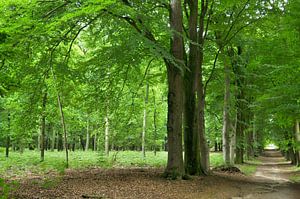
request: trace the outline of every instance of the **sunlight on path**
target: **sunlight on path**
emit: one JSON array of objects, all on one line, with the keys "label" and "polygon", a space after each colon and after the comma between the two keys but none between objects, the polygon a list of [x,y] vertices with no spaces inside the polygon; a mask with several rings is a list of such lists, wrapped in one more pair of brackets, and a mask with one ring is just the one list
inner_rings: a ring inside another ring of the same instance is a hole
[{"label": "sunlight on path", "polygon": [[300,199],[300,184],[293,184],[289,178],[296,174],[293,167],[288,160],[287,162],[279,151],[275,149],[277,146],[271,145],[265,150],[264,155],[258,158],[261,162],[257,168],[256,172],[253,176],[255,179],[255,181],[262,183],[262,187],[256,192],[243,197],[232,197],[232,199]]}]

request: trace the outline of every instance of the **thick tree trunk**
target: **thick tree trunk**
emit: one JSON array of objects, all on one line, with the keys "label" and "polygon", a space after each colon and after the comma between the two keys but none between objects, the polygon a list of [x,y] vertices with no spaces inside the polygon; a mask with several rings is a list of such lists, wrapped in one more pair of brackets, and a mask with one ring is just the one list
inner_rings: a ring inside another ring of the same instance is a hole
[{"label": "thick tree trunk", "polygon": [[89,127],[90,129],[89,124],[89,119],[87,120],[86,133],[86,140],[85,151],[88,151],[89,147],[90,136],[90,132],[88,131],[90,131]]},{"label": "thick tree trunk", "polygon": [[230,144],[230,164],[233,165],[234,165],[235,156],[236,142],[236,127],[237,119],[235,116],[234,122],[234,126],[231,122],[231,129]]},{"label": "thick tree trunk", "polygon": [[224,101],[223,120],[223,129],[222,133],[223,143],[223,159],[226,166],[230,166],[231,165],[230,156],[230,144],[231,140],[230,131],[230,68],[227,62],[225,55],[224,56],[224,68],[225,86]]},{"label": "thick tree trunk", "polygon": [[199,19],[199,29],[198,33],[199,45],[199,52],[198,50],[199,58],[199,64],[195,71],[196,77],[196,83],[198,84],[197,93],[198,102],[197,106],[199,125],[198,131],[200,144],[200,156],[201,168],[203,173],[206,174],[208,173],[210,168],[209,153],[209,149],[205,133],[205,117],[204,113],[205,107],[205,96],[203,82],[203,73],[204,47],[204,32],[205,34],[204,28],[205,18],[207,11],[208,1],[204,0],[201,0],[201,11]]},{"label": "thick tree trunk", "polygon": [[198,83],[197,80],[196,68],[198,68],[199,64],[199,57],[198,36],[197,28],[198,22],[198,0],[189,0],[188,3],[190,11],[189,20],[189,34],[191,42],[190,45],[190,49],[188,65],[189,70],[186,71],[184,81],[185,85],[184,108],[184,150],[185,148],[184,158],[185,170],[186,174],[194,175],[198,175],[202,173],[201,169],[200,156],[199,136],[198,131],[199,126],[196,103],[196,95]]},{"label": "thick tree trunk", "polygon": [[[236,132],[236,151],[235,162],[236,164],[240,164],[244,162],[244,141],[245,119],[245,113],[246,105],[245,101],[246,101],[244,90],[244,86],[245,82],[244,79],[244,75],[242,72],[241,66],[235,63],[234,68],[234,72],[236,77],[236,81],[235,82],[237,91],[236,96],[237,117]],[[242,50],[239,46],[238,55],[241,55],[242,51]]]},{"label": "thick tree trunk", "polygon": [[205,132],[205,115],[204,117],[205,101],[203,92],[203,88],[202,81],[200,83],[200,91],[202,91],[202,95],[199,95],[199,130],[200,150],[201,160],[200,158],[202,172],[207,175],[210,169],[209,150],[209,148],[206,137]]},{"label": "thick tree trunk", "polygon": [[182,64],[184,55],[184,50],[182,34],[183,33],[182,26],[182,17],[181,0],[170,0],[170,25],[172,30],[174,31],[171,42],[171,52],[176,60],[176,65],[172,62],[166,60],[168,81],[168,115],[167,124],[168,146],[168,155],[167,166],[165,172],[165,177],[170,177],[174,179],[178,177],[182,177],[184,174],[183,160],[182,139],[182,125],[183,91],[183,86],[182,73],[179,68]]},{"label": "thick tree trunk", "polygon": [[146,132],[147,116],[147,109],[148,99],[149,89],[149,85],[147,82],[146,87],[146,93],[144,107],[144,112],[143,123],[142,138],[142,155],[144,159],[146,157],[145,148],[145,138]]},{"label": "thick tree trunk", "polygon": [[45,142],[45,138],[46,122],[46,111],[47,95],[47,90],[44,94],[42,104],[42,109],[41,126],[41,131],[40,136],[41,134],[40,140],[40,144],[41,144],[40,148],[41,152],[41,161],[44,161]]},{"label": "thick tree trunk", "polygon": [[239,104],[238,107],[237,119],[236,134],[236,156],[235,163],[238,164],[242,164],[244,161],[244,124],[244,115],[242,105],[243,104],[242,99],[241,97],[238,97],[239,102],[237,103]]}]

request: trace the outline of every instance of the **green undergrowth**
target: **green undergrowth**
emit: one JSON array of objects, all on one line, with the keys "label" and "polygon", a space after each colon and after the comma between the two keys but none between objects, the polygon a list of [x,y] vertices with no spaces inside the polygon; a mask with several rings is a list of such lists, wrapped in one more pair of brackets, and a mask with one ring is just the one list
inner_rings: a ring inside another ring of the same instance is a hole
[{"label": "green undergrowth", "polygon": [[244,164],[236,165],[244,174],[248,176],[252,175],[257,171],[257,167],[261,164],[261,161],[257,159],[254,158],[246,160]]},{"label": "green undergrowth", "polygon": [[252,175],[256,172],[257,168],[257,165],[253,164],[240,164],[235,166],[238,167],[241,171],[243,173],[248,176]]},{"label": "green undergrowth", "polygon": [[[166,166],[167,158],[167,152],[157,152],[156,157],[153,152],[146,152],[146,157],[142,158],[142,153],[138,151],[112,151],[108,157],[105,156],[103,152],[98,152],[90,151],[86,152],[82,151],[69,152],[69,169],[82,169],[96,167],[106,168],[121,167],[156,167],[158,168]],[[7,178],[19,177],[29,175],[39,175],[53,172],[63,174],[66,168],[65,165],[65,153],[54,151],[55,152],[47,151],[45,153],[45,159],[42,163],[40,160],[40,153],[37,151],[33,151],[25,150],[22,154],[18,152],[10,152],[9,158],[5,158],[3,152],[0,158],[0,176]],[[222,155],[221,153],[211,153],[210,158],[212,168],[223,164]]]},{"label": "green undergrowth", "polygon": [[294,175],[289,178],[292,182],[299,183],[300,183],[300,167],[295,166],[293,170],[295,173],[295,175]]},{"label": "green undergrowth", "polygon": [[8,182],[1,178],[0,179],[0,199],[5,199],[9,198],[9,193],[15,189],[17,188],[18,184],[18,183],[14,181]]},{"label": "green undergrowth", "polygon": [[298,175],[293,176],[289,177],[289,180],[295,183],[300,183],[300,176]]}]

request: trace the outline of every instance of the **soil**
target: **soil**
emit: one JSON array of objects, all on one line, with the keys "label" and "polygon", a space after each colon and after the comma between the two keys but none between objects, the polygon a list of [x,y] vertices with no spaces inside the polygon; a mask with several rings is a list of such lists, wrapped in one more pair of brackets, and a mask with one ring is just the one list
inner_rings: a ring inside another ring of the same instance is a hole
[{"label": "soil", "polygon": [[117,199],[138,199],[142,198],[161,199],[240,199],[261,199],[259,198],[268,199],[300,199],[300,185],[289,181],[290,177],[296,175],[300,177],[300,173],[294,172],[292,166],[289,165],[277,151],[266,151],[263,157],[259,157],[262,163],[258,167],[257,171],[252,177],[246,176],[238,172],[213,172],[211,175],[203,177],[193,177],[189,180],[167,180],[161,177],[163,169],[144,168],[116,169],[105,169],[93,168],[85,170],[69,170],[62,176],[53,176],[53,174],[45,177],[37,176],[21,180],[19,186],[12,194],[12,198],[20,198],[24,199],[29,198],[70,198],[74,199],[78,198]]}]

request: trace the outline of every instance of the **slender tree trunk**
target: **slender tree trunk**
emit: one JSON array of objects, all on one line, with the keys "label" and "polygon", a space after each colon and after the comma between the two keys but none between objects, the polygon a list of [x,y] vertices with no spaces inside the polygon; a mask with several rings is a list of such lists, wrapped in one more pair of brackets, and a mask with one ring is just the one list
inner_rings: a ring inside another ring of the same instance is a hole
[{"label": "slender tree trunk", "polygon": [[157,123],[156,121],[157,113],[156,100],[155,93],[154,89],[152,89],[153,93],[153,101],[154,107],[153,118],[154,134],[154,155],[156,156],[157,145],[156,141],[157,143]]},{"label": "slender tree trunk", "polygon": [[93,150],[96,151],[97,151],[97,142],[98,136],[97,138],[97,133],[95,133],[94,138],[94,143]]},{"label": "slender tree trunk", "polygon": [[5,155],[6,153],[6,158],[10,157],[9,156],[10,141],[10,113],[8,113],[8,119],[7,117],[8,124],[8,128],[7,129],[8,133],[7,131],[6,142],[6,151]]},{"label": "slender tree trunk", "polygon": [[42,110],[41,125],[40,142],[41,146],[40,144],[41,156],[41,162],[44,161],[45,144],[45,138],[46,122],[46,111],[47,95],[47,91],[45,91],[43,98],[42,106]]},{"label": "slender tree trunk", "polygon": [[176,178],[184,176],[183,158],[182,141],[182,122],[183,100],[183,86],[182,73],[178,67],[182,65],[184,54],[184,50],[182,34],[183,33],[182,26],[182,17],[181,0],[170,0],[170,28],[174,31],[171,42],[171,53],[177,61],[176,65],[169,61],[165,60],[167,66],[168,88],[168,115],[167,124],[168,146],[168,155],[167,166],[165,172],[166,177]]},{"label": "slender tree trunk", "polygon": [[55,147],[55,146],[56,132],[54,128],[52,128],[52,134],[51,147],[51,151],[54,151]]},{"label": "slender tree trunk", "polygon": [[[299,145],[300,143],[300,131],[299,126],[299,122],[298,118],[295,122],[295,136],[297,145],[298,147]],[[296,151],[298,152],[295,154],[297,158],[297,166],[300,166],[300,151],[299,146],[297,149]]]},{"label": "slender tree trunk", "polygon": [[61,116],[61,120],[64,136],[64,145],[66,156],[66,166],[68,169],[69,165],[69,161],[68,148],[67,136],[67,132],[65,122],[64,114],[62,105],[60,96],[58,93],[57,95],[59,108]]},{"label": "slender tree trunk", "polygon": [[107,114],[105,118],[105,155],[108,156],[109,156],[109,124],[108,111]]},{"label": "slender tree trunk", "polygon": [[145,148],[145,138],[146,132],[147,116],[147,109],[148,99],[149,89],[149,85],[147,82],[146,87],[146,94],[145,98],[144,111],[143,124],[142,139],[142,155],[144,159],[146,157]]},{"label": "slender tree trunk", "polygon": [[89,119],[87,120],[86,135],[86,140],[85,151],[88,151],[89,148],[90,134],[89,130],[90,132],[89,127]]},{"label": "slender tree trunk", "polygon": [[224,56],[224,68],[225,86],[224,101],[223,120],[223,130],[222,134],[223,140],[223,159],[226,166],[230,166],[231,163],[230,158],[230,144],[231,140],[230,131],[230,68],[228,63],[227,62],[225,54]]}]

